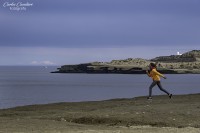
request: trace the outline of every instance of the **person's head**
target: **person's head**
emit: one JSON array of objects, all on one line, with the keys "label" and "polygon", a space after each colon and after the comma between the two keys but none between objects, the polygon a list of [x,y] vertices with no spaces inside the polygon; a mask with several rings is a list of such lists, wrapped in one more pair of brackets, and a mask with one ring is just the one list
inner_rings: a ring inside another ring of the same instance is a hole
[{"label": "person's head", "polygon": [[150,66],[150,69],[156,68],[156,64],[154,63],[150,63],[149,68]]}]

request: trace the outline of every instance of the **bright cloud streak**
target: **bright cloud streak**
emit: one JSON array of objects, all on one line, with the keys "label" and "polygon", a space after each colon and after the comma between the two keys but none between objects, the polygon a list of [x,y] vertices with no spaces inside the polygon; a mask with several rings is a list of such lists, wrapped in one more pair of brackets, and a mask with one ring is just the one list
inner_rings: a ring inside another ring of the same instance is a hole
[{"label": "bright cloud streak", "polygon": [[33,61],[29,64],[34,65],[56,65],[56,64],[50,61]]}]

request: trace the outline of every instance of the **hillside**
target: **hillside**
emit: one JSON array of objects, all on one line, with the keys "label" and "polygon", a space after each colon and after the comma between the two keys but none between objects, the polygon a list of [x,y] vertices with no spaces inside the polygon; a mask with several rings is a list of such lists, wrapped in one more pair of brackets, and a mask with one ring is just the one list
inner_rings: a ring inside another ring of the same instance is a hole
[{"label": "hillside", "polygon": [[153,62],[157,64],[157,68],[160,72],[167,73],[200,73],[200,50],[192,50],[181,55],[177,55],[163,56],[157,57],[150,60],[148,60],[140,58],[130,58],[122,60],[113,60],[110,62],[94,62],[82,64],[74,65],[64,65],[59,68],[58,69],[57,73],[112,73],[133,74],[144,74],[146,69],[148,69],[149,62]]}]

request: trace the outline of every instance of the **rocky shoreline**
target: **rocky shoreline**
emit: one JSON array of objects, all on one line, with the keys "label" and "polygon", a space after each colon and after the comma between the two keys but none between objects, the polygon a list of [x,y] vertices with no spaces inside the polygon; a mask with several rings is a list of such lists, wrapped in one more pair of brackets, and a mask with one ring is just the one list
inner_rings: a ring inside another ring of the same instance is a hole
[{"label": "rocky shoreline", "polygon": [[162,56],[149,60],[138,58],[130,58],[123,60],[114,60],[110,62],[94,62],[82,64],[72,65],[64,65],[57,69],[59,70],[57,71],[51,72],[54,73],[90,73],[88,74],[97,73],[102,73],[123,74],[145,74],[147,69],[150,62],[153,62],[157,64],[157,68],[161,73],[168,74],[200,74],[200,50],[193,50],[180,55]]}]

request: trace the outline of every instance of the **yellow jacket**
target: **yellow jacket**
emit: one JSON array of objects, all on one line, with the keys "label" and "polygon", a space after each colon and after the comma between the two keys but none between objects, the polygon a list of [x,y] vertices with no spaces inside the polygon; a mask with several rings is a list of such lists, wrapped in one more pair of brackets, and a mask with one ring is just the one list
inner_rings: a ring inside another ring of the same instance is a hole
[{"label": "yellow jacket", "polygon": [[150,77],[155,81],[160,81],[160,76],[164,78],[164,77],[165,76],[160,73],[159,73],[155,68],[151,70],[150,73],[147,73],[149,77]]}]

